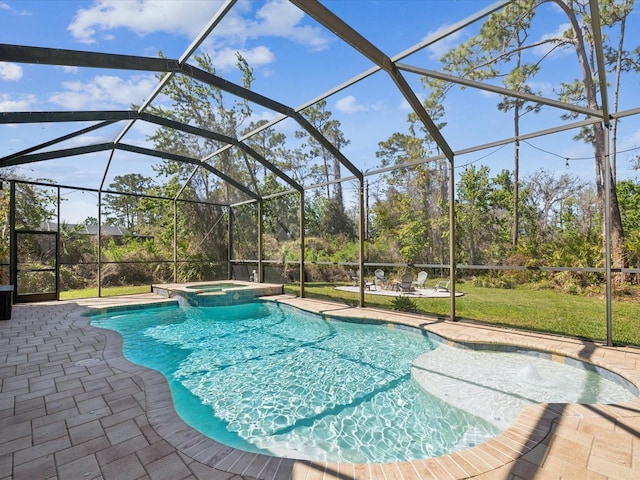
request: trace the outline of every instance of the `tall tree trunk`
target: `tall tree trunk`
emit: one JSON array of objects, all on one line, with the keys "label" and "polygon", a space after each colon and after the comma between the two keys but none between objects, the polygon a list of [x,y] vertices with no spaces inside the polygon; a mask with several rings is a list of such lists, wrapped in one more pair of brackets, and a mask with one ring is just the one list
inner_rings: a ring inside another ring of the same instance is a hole
[{"label": "tall tree trunk", "polygon": [[327,159],[328,154],[324,151],[322,155],[323,161],[323,171],[325,179],[326,185],[326,191],[327,199],[331,199],[331,190],[329,180],[330,180],[329,169]]},{"label": "tall tree trunk", "polygon": [[[596,76],[589,61],[584,36],[571,1],[553,0],[565,12],[571,24],[575,37],[574,41],[578,60],[583,77],[584,87],[588,107],[595,110],[599,108],[597,97],[597,90],[594,80]],[[602,217],[603,246],[606,241],[605,188],[606,162],[609,162],[608,153],[605,149],[605,135],[609,135],[601,122],[593,125],[593,145],[595,157],[597,195]],[[609,209],[609,214],[611,221],[611,250],[613,266],[617,268],[622,268],[626,266],[626,258],[623,246],[624,238],[621,215],[615,188],[616,179],[613,175],[613,169],[610,169],[611,195]],[[617,276],[618,284],[625,279],[621,276]]]},{"label": "tall tree trunk", "polygon": [[[339,206],[342,213],[344,212],[344,204],[342,183],[339,182],[334,185],[335,198]],[[339,159],[333,159],[333,176],[334,180],[340,178],[341,178],[341,168],[340,170],[341,165]]]},{"label": "tall tree trunk", "polygon": [[[624,52],[624,42],[625,36],[627,15],[623,14],[620,19],[620,33],[616,57],[615,68],[615,76],[613,92],[613,112],[617,112],[619,103],[619,94],[622,72],[623,70],[622,63]],[[611,155],[612,175],[615,180],[617,177],[617,131],[618,119],[614,118],[611,122]],[[623,12],[634,3],[625,0],[622,6],[623,8]]]}]

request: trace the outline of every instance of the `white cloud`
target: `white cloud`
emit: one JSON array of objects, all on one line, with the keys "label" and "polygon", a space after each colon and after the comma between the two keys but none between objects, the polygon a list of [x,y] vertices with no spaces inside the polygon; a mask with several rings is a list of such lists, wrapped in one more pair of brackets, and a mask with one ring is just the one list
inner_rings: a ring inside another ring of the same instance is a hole
[{"label": "white cloud", "polygon": [[22,67],[16,64],[7,62],[0,62],[0,79],[10,81],[17,81],[21,79],[23,75]]},{"label": "white cloud", "polygon": [[367,111],[371,109],[363,105],[357,103],[356,99],[353,95],[349,95],[340,99],[335,102],[335,106],[337,110],[343,113],[353,113]]},{"label": "white cloud", "polygon": [[252,67],[257,67],[269,64],[273,61],[274,57],[273,53],[266,46],[259,46],[255,48],[247,50],[240,50],[229,48],[225,48],[215,52],[211,51],[209,53],[212,59],[213,64],[216,69],[225,70],[230,69],[235,67],[237,61],[236,54],[239,53],[243,56]]},{"label": "white cloud", "polygon": [[[95,0],[91,7],[79,10],[68,29],[76,40],[85,43],[94,43],[98,34],[103,38],[113,38],[113,30],[120,28],[128,29],[142,36],[154,32],[162,31],[185,36],[192,39],[198,35],[206,23],[222,5],[223,1],[181,0]],[[264,35],[268,36],[283,37],[318,50],[327,47],[329,37],[321,28],[299,25],[304,16],[303,12],[285,0],[272,0],[256,11],[254,19],[249,17],[254,2],[238,2],[215,29],[209,39],[240,47],[250,38],[256,38]]]},{"label": "white cloud", "polygon": [[[438,60],[448,51],[462,43],[462,31],[459,30],[447,36],[428,46],[425,50],[429,52],[431,59]],[[442,32],[449,27],[447,25],[443,25],[435,31],[429,32],[423,41]]]},{"label": "white cloud", "polygon": [[144,35],[153,32],[162,31],[184,35],[190,38],[194,38],[203,26],[205,21],[210,18],[222,2],[196,1],[187,0],[177,1],[155,0],[96,0],[91,7],[78,10],[74,19],[68,29],[76,40],[85,43],[94,43],[96,35],[101,34],[111,36],[110,31],[119,28],[128,29],[140,35]]},{"label": "white cloud", "polygon": [[16,10],[13,8],[7,3],[3,1],[0,1],[0,10],[4,10],[8,11],[12,14],[14,15],[27,16],[31,15],[31,13],[25,10]]},{"label": "white cloud", "polygon": [[[572,29],[569,23],[559,24],[555,32],[552,32],[541,35],[539,42],[548,40],[552,39],[556,39],[563,38],[566,31]],[[555,43],[546,43],[533,49],[532,48],[532,53],[537,56],[542,57],[548,54],[553,47],[554,47]],[[569,45],[560,49],[554,50],[553,55],[564,54],[571,53],[571,49]]]},{"label": "white cloud", "polygon": [[292,4],[286,0],[275,0],[268,3],[257,12],[256,17],[259,21],[253,26],[255,30],[250,30],[246,32],[256,36],[264,35],[285,37],[298,43],[310,46],[314,50],[321,50],[327,47],[328,43],[328,38],[321,29],[315,27],[298,25],[304,17],[304,13]]},{"label": "white cloud", "polygon": [[13,98],[7,94],[0,94],[0,112],[27,111],[31,110],[33,105],[36,103],[36,95],[25,95],[18,98]]},{"label": "white cloud", "polygon": [[94,77],[90,82],[73,81],[63,82],[64,91],[54,93],[49,97],[49,101],[71,110],[110,108],[129,108],[133,102],[139,104],[147,98],[157,84],[157,79],[152,75],[135,75],[127,79],[107,75]]},{"label": "white cloud", "polygon": [[64,66],[60,67],[56,67],[58,68],[62,68],[65,73],[75,74],[79,73],[80,69],[78,67],[72,66]]}]

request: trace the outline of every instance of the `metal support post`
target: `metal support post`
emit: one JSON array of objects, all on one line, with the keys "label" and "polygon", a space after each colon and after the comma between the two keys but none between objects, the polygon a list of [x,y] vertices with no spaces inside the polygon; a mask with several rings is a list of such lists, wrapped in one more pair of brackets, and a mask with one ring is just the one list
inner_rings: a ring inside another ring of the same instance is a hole
[{"label": "metal support post", "polygon": [[304,280],[305,264],[305,203],[304,190],[300,190],[300,195],[299,217],[300,227],[299,225],[300,233],[300,257],[299,272],[300,278],[299,297],[304,299],[305,295],[305,284]]},{"label": "metal support post", "polygon": [[449,163],[449,231],[450,235],[449,240],[449,255],[450,273],[449,277],[450,283],[450,320],[455,321],[456,319],[456,297],[455,293],[456,257],[456,251],[455,247],[456,233],[455,199],[454,158],[452,154],[448,159]]},{"label": "metal support post", "polygon": [[364,274],[364,259],[365,255],[364,244],[364,225],[365,227],[364,218],[365,213],[364,202],[364,184],[363,177],[359,177],[359,182],[358,188],[359,198],[359,270],[359,307],[365,307],[364,296],[364,287],[365,283]]}]

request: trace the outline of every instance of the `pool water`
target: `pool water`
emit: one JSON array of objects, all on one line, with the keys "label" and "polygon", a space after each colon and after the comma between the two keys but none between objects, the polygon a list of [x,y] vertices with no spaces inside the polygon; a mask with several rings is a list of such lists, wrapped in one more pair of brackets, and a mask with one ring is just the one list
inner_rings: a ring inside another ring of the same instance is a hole
[{"label": "pool water", "polygon": [[[168,379],[179,415],[194,428],[224,444],[248,451],[292,458],[359,463],[402,461],[443,455],[487,440],[497,435],[503,427],[485,415],[448,401],[440,392],[431,393],[411,375],[413,361],[439,351],[441,345],[420,334],[385,326],[332,320],[270,302],[256,302],[226,307],[184,308],[157,308],[93,317],[92,325],[116,330],[124,336],[124,355],[131,361],[161,371]],[[430,369],[421,363],[420,374]],[[579,369],[563,366],[581,373]]]}]

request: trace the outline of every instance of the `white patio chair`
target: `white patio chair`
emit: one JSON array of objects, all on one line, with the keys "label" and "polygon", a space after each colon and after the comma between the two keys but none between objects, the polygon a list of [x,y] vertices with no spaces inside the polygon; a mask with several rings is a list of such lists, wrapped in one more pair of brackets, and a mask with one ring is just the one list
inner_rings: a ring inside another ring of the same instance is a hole
[{"label": "white patio chair", "polygon": [[424,288],[424,285],[428,277],[428,273],[425,271],[420,271],[417,276],[417,278],[414,282],[415,287],[420,289]]}]

